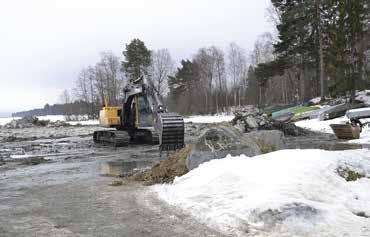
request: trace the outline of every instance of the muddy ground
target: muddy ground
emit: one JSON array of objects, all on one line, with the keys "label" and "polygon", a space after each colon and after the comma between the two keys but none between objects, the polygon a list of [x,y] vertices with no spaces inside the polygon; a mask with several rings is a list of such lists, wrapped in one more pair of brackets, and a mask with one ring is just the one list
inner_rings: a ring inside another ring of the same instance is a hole
[{"label": "muddy ground", "polygon": [[[0,237],[27,236],[181,236],[224,236],[198,223],[188,216],[158,200],[148,187],[136,182],[124,182],[122,186],[112,186],[108,185],[116,178],[100,176],[101,165],[108,161],[120,160],[131,161],[137,161],[139,168],[148,167],[167,156],[160,157],[157,146],[143,145],[132,145],[128,147],[115,149],[102,146],[95,146],[92,141],[91,134],[98,127],[76,127],[12,129],[0,129],[0,177]],[[333,136],[321,134],[316,134],[308,137],[292,138],[286,138],[286,148],[318,148],[334,150],[362,148],[356,145],[345,145],[337,142]],[[193,142],[199,133],[206,125],[195,125],[187,124],[186,139],[187,143]]]}]

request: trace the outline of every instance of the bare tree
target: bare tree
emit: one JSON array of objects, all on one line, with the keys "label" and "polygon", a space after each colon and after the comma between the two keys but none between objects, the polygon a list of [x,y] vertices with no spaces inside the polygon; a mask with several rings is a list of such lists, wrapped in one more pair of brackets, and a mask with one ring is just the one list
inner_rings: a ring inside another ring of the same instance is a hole
[{"label": "bare tree", "polygon": [[231,43],[228,48],[228,62],[227,66],[229,77],[231,78],[232,84],[232,88],[234,100],[234,105],[235,107],[238,103],[240,107],[241,101],[241,96],[240,96],[242,88],[247,86],[245,81],[247,72],[247,61],[246,57],[245,52],[242,48],[235,43]]},{"label": "bare tree", "polygon": [[60,103],[63,104],[63,112],[66,119],[66,120],[70,120],[70,115],[72,115],[72,110],[71,106],[72,100],[71,96],[68,90],[65,89],[62,93],[59,98]]},{"label": "bare tree", "polygon": [[203,107],[205,112],[208,113],[213,110],[212,109],[212,103],[211,101],[212,89],[214,81],[214,59],[211,52],[210,48],[202,48],[198,50],[198,52],[194,57],[193,61],[197,64],[200,70],[199,75],[200,73],[200,79],[199,88],[204,96],[204,100]]},{"label": "bare tree", "polygon": [[61,94],[59,98],[60,103],[64,104],[68,104],[71,103],[72,99],[71,101],[71,97],[69,92],[66,88]]},{"label": "bare tree", "polygon": [[265,16],[267,20],[271,25],[273,28],[273,36],[275,42],[277,39],[278,33],[277,26],[280,24],[281,20],[281,13],[278,8],[274,7],[271,1],[270,1],[269,5],[266,9]]},{"label": "bare tree", "polygon": [[264,63],[269,62],[275,59],[273,43],[274,41],[273,36],[271,33],[267,32],[258,37],[258,38],[254,45],[254,48],[250,56],[251,62],[252,65],[255,66],[261,63]]},{"label": "bare tree", "polygon": [[150,70],[151,72],[151,78],[154,85],[155,92],[160,96],[165,96],[168,92],[168,83],[167,79],[169,75],[173,74],[174,70],[174,62],[172,58],[168,49],[161,49],[156,51],[152,52],[152,62]]},{"label": "bare tree", "polygon": [[220,106],[225,106],[227,102],[227,99],[226,101],[222,101],[222,97],[220,96],[225,95],[226,99],[227,97],[227,84],[225,72],[225,65],[224,52],[220,49],[214,46],[213,45],[210,49],[213,60],[213,68],[215,80],[215,95],[216,113],[220,112],[219,109]]},{"label": "bare tree", "polygon": [[75,83],[75,87],[73,91],[73,93],[77,100],[78,100],[86,102],[90,102],[89,99],[90,99],[89,92],[89,79],[88,70],[86,69],[82,69]]},{"label": "bare tree", "polygon": [[123,76],[120,71],[120,63],[119,58],[110,51],[106,51],[101,53],[101,59],[96,66],[100,75],[101,79],[103,83],[103,88],[104,92],[102,94],[108,97],[109,102],[113,104],[117,104],[119,100],[119,96],[123,85]]}]

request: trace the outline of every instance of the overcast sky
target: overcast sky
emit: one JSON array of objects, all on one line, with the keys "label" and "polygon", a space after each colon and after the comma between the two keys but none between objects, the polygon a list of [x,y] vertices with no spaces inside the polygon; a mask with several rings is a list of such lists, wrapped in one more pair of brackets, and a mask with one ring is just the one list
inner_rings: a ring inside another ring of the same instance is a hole
[{"label": "overcast sky", "polygon": [[56,103],[62,91],[73,87],[73,82],[82,68],[96,62],[101,51],[110,50],[120,56],[125,44],[137,37],[144,41],[149,49],[168,48],[176,61],[190,57],[201,47],[214,45],[225,49],[230,42],[235,42],[247,50],[251,50],[258,35],[271,29],[265,18],[266,9],[269,0],[122,0],[8,0],[2,0],[0,6],[0,112],[12,112],[39,107],[43,107],[45,103]]}]

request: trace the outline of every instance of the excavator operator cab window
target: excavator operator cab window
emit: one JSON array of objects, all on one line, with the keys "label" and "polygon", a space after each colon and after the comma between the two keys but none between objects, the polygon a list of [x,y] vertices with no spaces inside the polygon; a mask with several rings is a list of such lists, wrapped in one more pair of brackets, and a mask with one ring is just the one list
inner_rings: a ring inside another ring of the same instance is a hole
[{"label": "excavator operator cab window", "polygon": [[138,122],[139,127],[151,127],[152,125],[152,109],[149,101],[147,97],[145,96],[139,96],[138,99]]}]

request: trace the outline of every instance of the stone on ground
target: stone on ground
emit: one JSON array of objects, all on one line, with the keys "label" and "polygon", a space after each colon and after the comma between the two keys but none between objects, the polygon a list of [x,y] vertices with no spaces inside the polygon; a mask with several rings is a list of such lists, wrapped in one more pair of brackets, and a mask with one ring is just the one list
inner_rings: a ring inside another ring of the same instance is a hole
[{"label": "stone on ground", "polygon": [[225,157],[229,154],[236,156],[243,154],[250,156],[254,156],[262,153],[258,146],[253,140],[248,137],[242,136],[244,134],[231,126],[222,125],[211,127],[205,130],[196,143],[191,151],[189,156],[187,160],[187,166],[189,170],[196,168],[201,164],[208,161],[215,159],[221,159]]}]

